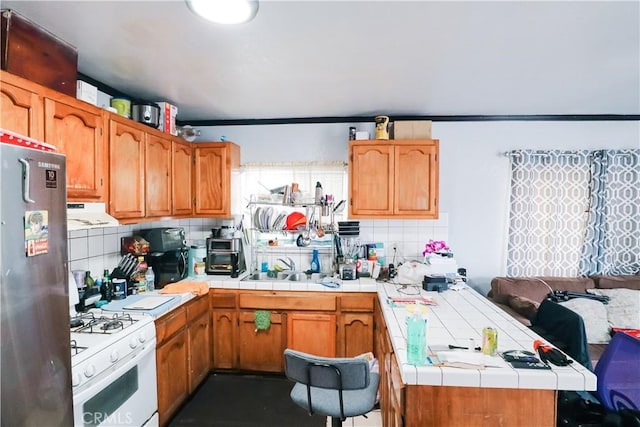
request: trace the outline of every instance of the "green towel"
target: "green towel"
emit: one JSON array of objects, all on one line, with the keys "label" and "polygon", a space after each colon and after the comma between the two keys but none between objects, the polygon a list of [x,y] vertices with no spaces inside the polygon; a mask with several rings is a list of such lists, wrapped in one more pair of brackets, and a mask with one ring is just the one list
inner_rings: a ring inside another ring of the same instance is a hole
[{"label": "green towel", "polygon": [[256,331],[264,330],[268,330],[270,327],[270,320],[271,312],[268,310],[256,310],[254,314],[254,320]]}]

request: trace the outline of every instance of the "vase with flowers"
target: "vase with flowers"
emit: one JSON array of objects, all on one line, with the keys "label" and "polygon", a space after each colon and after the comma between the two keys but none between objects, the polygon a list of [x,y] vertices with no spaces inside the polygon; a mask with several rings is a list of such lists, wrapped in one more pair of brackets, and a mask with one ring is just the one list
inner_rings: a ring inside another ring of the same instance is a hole
[{"label": "vase with flowers", "polygon": [[428,262],[428,259],[435,254],[441,255],[449,253],[450,249],[446,242],[442,240],[436,240],[430,239],[426,244],[422,253],[423,257],[424,255],[425,263]]}]

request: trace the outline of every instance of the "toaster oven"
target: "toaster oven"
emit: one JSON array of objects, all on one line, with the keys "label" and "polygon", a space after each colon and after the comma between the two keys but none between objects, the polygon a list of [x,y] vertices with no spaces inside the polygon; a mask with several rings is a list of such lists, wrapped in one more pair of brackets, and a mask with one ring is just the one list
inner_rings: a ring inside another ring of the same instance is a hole
[{"label": "toaster oven", "polygon": [[246,263],[241,238],[236,238],[226,239],[209,237],[206,242],[207,252],[205,262],[205,272],[210,275],[229,275],[232,277],[236,277],[240,274],[246,271]]}]

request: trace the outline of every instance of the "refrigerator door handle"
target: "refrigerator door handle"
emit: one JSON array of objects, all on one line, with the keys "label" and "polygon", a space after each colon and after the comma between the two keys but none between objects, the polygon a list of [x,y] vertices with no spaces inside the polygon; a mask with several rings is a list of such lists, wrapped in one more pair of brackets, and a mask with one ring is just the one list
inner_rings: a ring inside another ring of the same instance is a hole
[{"label": "refrigerator door handle", "polygon": [[23,166],[23,172],[22,176],[23,180],[23,200],[28,203],[34,203],[36,201],[30,198],[30,167],[29,163],[27,159],[20,158],[19,161]]}]

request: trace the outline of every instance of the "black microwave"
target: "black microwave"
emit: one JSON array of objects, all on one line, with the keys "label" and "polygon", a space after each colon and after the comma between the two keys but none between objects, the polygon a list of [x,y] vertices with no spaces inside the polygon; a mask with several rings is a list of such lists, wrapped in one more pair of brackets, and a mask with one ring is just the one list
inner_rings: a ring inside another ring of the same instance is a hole
[{"label": "black microwave", "polygon": [[158,289],[162,288],[167,284],[179,281],[187,277],[188,271],[188,248],[183,248],[162,252],[153,252],[147,255],[147,262],[149,266],[153,267],[155,278],[155,288]]}]

